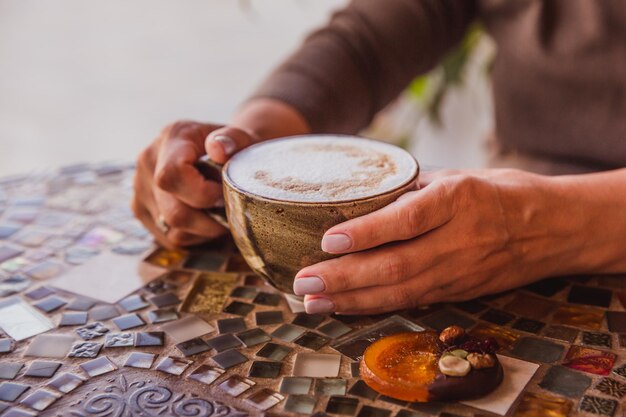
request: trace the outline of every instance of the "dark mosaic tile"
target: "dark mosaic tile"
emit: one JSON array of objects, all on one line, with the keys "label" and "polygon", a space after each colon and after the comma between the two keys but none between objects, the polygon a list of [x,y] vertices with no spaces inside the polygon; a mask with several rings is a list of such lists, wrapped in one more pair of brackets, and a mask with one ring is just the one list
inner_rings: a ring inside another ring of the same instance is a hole
[{"label": "dark mosaic tile", "polygon": [[348,394],[361,397],[373,400],[380,394],[365,384],[365,381],[359,380],[349,389]]},{"label": "dark mosaic tile", "polygon": [[271,338],[266,332],[261,329],[257,328],[253,328],[236,334],[236,337],[247,347],[251,347],[271,340]]},{"label": "dark mosaic tile", "polygon": [[331,338],[336,339],[347,334],[352,331],[352,328],[345,324],[339,321],[331,319],[331,320],[317,329],[318,331]]},{"label": "dark mosaic tile", "polygon": [[12,362],[0,362],[0,379],[6,379],[11,380],[15,378],[24,365],[22,363]]},{"label": "dark mosaic tile", "polygon": [[356,411],[360,401],[356,398],[347,397],[343,396],[331,396],[328,401],[325,412],[333,414],[350,415],[354,415]]},{"label": "dark mosaic tile", "polygon": [[108,333],[105,338],[104,346],[107,348],[123,347],[127,347],[134,346],[135,340],[135,334],[130,332],[125,332],[123,333]]},{"label": "dark mosaic tile", "polygon": [[425,417],[425,414],[412,411],[406,409],[402,409],[394,416],[397,417]]},{"label": "dark mosaic tile", "polygon": [[320,396],[345,395],[347,387],[347,380],[340,378],[325,378],[323,379],[316,379],[314,389],[315,395]]},{"label": "dark mosaic tile", "polygon": [[238,338],[231,334],[225,334],[209,339],[207,342],[210,347],[214,349],[218,352],[222,352],[229,349],[241,347],[242,345],[241,341]]},{"label": "dark mosaic tile", "polygon": [[258,409],[263,411],[267,410],[272,407],[284,400],[284,396],[269,389],[262,389],[254,393],[245,399],[246,403]]},{"label": "dark mosaic tile", "polygon": [[54,294],[54,291],[47,287],[43,286],[42,286],[28,292],[24,293],[25,296],[33,300],[39,300],[50,295]]},{"label": "dark mosaic tile", "polygon": [[255,287],[237,287],[231,292],[230,297],[238,298],[247,299],[251,300],[254,299],[259,291],[259,289]]},{"label": "dark mosaic tile", "polygon": [[515,296],[502,310],[512,314],[518,315],[523,317],[540,321],[545,319],[558,307],[558,303],[552,300],[545,299],[545,298],[519,292]]},{"label": "dark mosaic tile", "polygon": [[278,306],[282,298],[279,294],[270,293],[264,292],[259,292],[253,300],[253,303],[262,305],[273,306]]},{"label": "dark mosaic tile", "polygon": [[69,353],[68,352],[68,357],[85,358],[96,358],[100,352],[103,346],[103,343],[87,342],[78,342],[73,345]]},{"label": "dark mosaic tile", "polygon": [[279,388],[279,392],[286,394],[307,394],[309,391],[312,384],[313,380],[312,378],[302,377],[283,377]]},{"label": "dark mosaic tile", "polygon": [[211,358],[217,365],[223,369],[227,369],[245,362],[247,361],[247,357],[236,350],[232,349],[219,353]]},{"label": "dark mosaic tile", "polygon": [[350,365],[351,372],[351,376],[354,377],[360,377],[360,362],[352,362]]},{"label": "dark mosaic tile", "polygon": [[620,376],[626,379],[626,364],[625,364],[618,367],[613,370],[613,373]]},{"label": "dark mosaic tile", "polygon": [[278,324],[283,322],[284,320],[282,311],[266,311],[262,312],[255,312],[255,321],[257,326],[264,325]]},{"label": "dark mosaic tile", "polygon": [[131,313],[126,315],[115,318],[112,320],[118,328],[122,331],[138,327],[145,325],[145,323],[137,313]]},{"label": "dark mosaic tile", "polygon": [[175,309],[171,308],[165,309],[159,309],[150,311],[147,313],[148,319],[152,324],[162,323],[179,319],[179,314]]},{"label": "dark mosaic tile", "polygon": [[256,384],[255,382],[247,378],[237,375],[233,375],[218,385],[218,388],[226,393],[231,396],[236,397],[240,395],[248,390]]},{"label": "dark mosaic tile", "polygon": [[573,371],[561,366],[552,366],[542,380],[539,385],[542,388],[557,394],[572,398],[579,398],[589,387],[592,381],[589,377],[581,373]]},{"label": "dark mosaic tile", "polygon": [[379,396],[378,401],[383,401],[392,404],[398,405],[403,407],[408,405],[408,402],[406,401],[399,400],[394,398],[383,395]]},{"label": "dark mosaic tile", "polygon": [[210,272],[211,271],[218,271],[226,261],[226,257],[223,253],[216,252],[210,251],[212,252],[191,253],[183,263],[183,268]]},{"label": "dark mosaic tile", "polygon": [[135,347],[164,346],[165,333],[161,331],[154,331],[152,332],[137,332],[135,335]]},{"label": "dark mosaic tile", "polygon": [[555,339],[571,343],[575,340],[579,332],[579,331],[573,328],[562,326],[549,326],[544,332],[544,336]]},{"label": "dark mosaic tile", "polygon": [[567,299],[568,302],[576,304],[581,304],[602,307],[607,308],[610,306],[612,291],[595,287],[573,285]]},{"label": "dark mosaic tile", "polygon": [[81,327],[74,330],[80,337],[85,340],[89,340],[100,337],[104,335],[109,332],[109,329],[105,327],[102,323],[96,322]]},{"label": "dark mosaic tile", "polygon": [[256,356],[265,358],[277,361],[281,361],[293,350],[286,346],[281,345],[273,343],[266,343],[260,350],[256,352]]},{"label": "dark mosaic tile", "polygon": [[475,324],[476,321],[460,313],[459,313],[452,310],[444,309],[435,312],[427,316],[420,319],[421,323],[438,331],[440,331],[452,325],[457,325],[466,329]]},{"label": "dark mosaic tile", "polygon": [[288,342],[292,342],[293,341],[300,336],[306,331],[298,326],[296,326],[289,324],[283,324],[283,325],[274,330],[271,335],[274,338]]},{"label": "dark mosaic tile", "polygon": [[524,288],[529,291],[546,297],[551,297],[562,290],[568,286],[568,282],[560,278],[554,278],[550,279],[546,279],[536,282],[525,287]]},{"label": "dark mosaic tile", "polygon": [[277,378],[280,374],[282,366],[281,362],[257,361],[253,361],[250,368],[248,376],[252,377],[263,378]]},{"label": "dark mosaic tile", "polygon": [[290,395],[287,399],[284,406],[284,411],[302,414],[311,414],[315,407],[317,401],[316,398],[306,395]]},{"label": "dark mosaic tile", "polygon": [[528,337],[521,337],[517,342],[511,351],[512,354],[523,359],[547,363],[552,363],[559,360],[564,350],[563,346],[545,340]]},{"label": "dark mosaic tile", "polygon": [[33,306],[47,313],[52,312],[60,308],[67,303],[67,301],[55,295],[43,299],[33,304]]},{"label": "dark mosaic tile", "polygon": [[24,385],[16,383],[6,382],[2,382],[4,383],[0,383],[0,400],[9,402],[13,402],[17,400],[20,396],[30,388],[28,385]]},{"label": "dark mosaic tile", "polygon": [[204,340],[198,337],[178,344],[177,343],[176,348],[186,357],[195,355],[209,350],[212,348]]},{"label": "dark mosaic tile", "polygon": [[595,387],[596,390],[601,392],[607,395],[620,399],[626,395],[626,384],[620,382],[614,379],[610,378],[603,378]]},{"label": "dark mosaic tile", "polygon": [[47,361],[39,361],[39,360],[31,363],[24,375],[24,376],[45,378],[49,378],[53,376],[58,370],[61,366],[63,364],[59,362]]},{"label": "dark mosaic tile", "polygon": [[247,315],[254,309],[254,305],[236,301],[232,301],[229,305],[225,307],[223,311],[227,313],[243,316]]},{"label": "dark mosaic tile", "polygon": [[89,316],[91,320],[98,321],[103,321],[111,319],[120,316],[119,311],[112,305],[105,305],[101,306],[97,306],[92,308],[89,312]]},{"label": "dark mosaic tile", "polygon": [[608,311],[607,310],[606,314],[609,331],[619,333],[626,333],[626,312]]},{"label": "dark mosaic tile", "polygon": [[194,370],[188,377],[188,378],[202,383],[207,385],[211,384],[216,381],[219,377],[225,373],[225,371],[219,368],[215,368],[207,365],[202,365]]},{"label": "dark mosaic tile", "polygon": [[485,304],[475,300],[467,301],[453,304],[454,307],[463,311],[467,313],[473,314],[477,314],[485,310],[485,309],[489,307]]},{"label": "dark mosaic tile", "polygon": [[585,395],[582,399],[579,406],[579,410],[584,412],[588,412],[605,416],[613,416],[618,403],[617,401],[613,400],[606,399],[598,397]]},{"label": "dark mosaic tile", "polygon": [[610,334],[595,332],[582,332],[582,343],[586,345],[590,345],[611,348],[612,345],[611,336]]},{"label": "dark mosaic tile", "polygon": [[157,365],[155,369],[159,371],[174,375],[180,376],[194,361],[191,360],[169,356],[162,359]]},{"label": "dark mosaic tile", "polygon": [[356,417],[389,417],[391,414],[391,410],[384,409],[370,406],[366,405],[363,405]]},{"label": "dark mosaic tile", "polygon": [[307,331],[292,342],[296,344],[312,350],[319,350],[331,340],[314,332]]},{"label": "dark mosaic tile", "polygon": [[132,312],[143,309],[151,305],[143,299],[142,295],[136,294],[125,298],[118,302],[118,303],[124,310],[128,312]]},{"label": "dark mosaic tile", "polygon": [[512,328],[530,333],[538,334],[545,325],[544,323],[535,320],[523,318],[519,318],[512,326]]},{"label": "dark mosaic tile", "polygon": [[87,323],[88,316],[86,312],[66,312],[62,314],[59,324],[59,326],[72,326],[83,325]]},{"label": "dark mosaic tile", "polygon": [[163,294],[157,295],[150,298],[149,301],[153,304],[158,308],[168,307],[179,304],[181,302],[179,298],[173,293],[165,293]]},{"label": "dark mosaic tile", "polygon": [[292,324],[311,329],[317,328],[326,318],[326,316],[319,314],[315,314],[297,313],[293,320]]},{"label": "dark mosaic tile", "polygon": [[7,338],[0,338],[0,353],[8,353],[12,351],[13,349],[13,343],[11,339]]},{"label": "dark mosaic tile", "polygon": [[480,317],[481,319],[492,323],[497,325],[504,326],[515,318],[515,316],[500,310],[494,309],[490,309],[484,313]]},{"label": "dark mosaic tile", "polygon": [[244,319],[240,318],[229,318],[225,319],[220,319],[216,321],[217,326],[219,334],[236,333],[246,330],[246,325]]},{"label": "dark mosaic tile", "polygon": [[430,403],[413,403],[409,405],[410,409],[429,415],[438,415],[444,407],[446,403],[438,402],[432,402]]},{"label": "dark mosaic tile", "polygon": [[624,348],[626,348],[626,334],[622,333],[621,334],[617,334],[618,338],[619,347]]}]

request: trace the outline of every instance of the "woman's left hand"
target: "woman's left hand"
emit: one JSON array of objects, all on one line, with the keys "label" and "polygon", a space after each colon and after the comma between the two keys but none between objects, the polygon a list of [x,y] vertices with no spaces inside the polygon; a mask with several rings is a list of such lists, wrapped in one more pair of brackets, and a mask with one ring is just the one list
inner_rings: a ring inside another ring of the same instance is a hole
[{"label": "woman's left hand", "polygon": [[304,268],[295,276],[294,293],[305,296],[305,308],[308,313],[337,312],[347,314],[372,314],[448,301],[461,301],[527,284],[554,272],[554,256],[552,232],[559,236],[559,230],[551,230],[553,219],[550,213],[559,210],[559,204],[543,186],[549,178],[514,170],[480,170],[476,171],[444,171],[421,175],[421,189],[401,196],[397,201],[375,212],[334,226],[326,232],[322,241],[322,249],[327,252],[346,255]]}]

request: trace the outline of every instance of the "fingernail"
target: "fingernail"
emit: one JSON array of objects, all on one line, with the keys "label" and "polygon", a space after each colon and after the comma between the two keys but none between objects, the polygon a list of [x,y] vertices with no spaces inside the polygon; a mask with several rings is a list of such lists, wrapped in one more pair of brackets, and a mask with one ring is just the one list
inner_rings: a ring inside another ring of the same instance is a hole
[{"label": "fingernail", "polygon": [[322,239],[321,245],[323,251],[332,253],[337,252],[341,252],[349,249],[352,245],[352,239],[348,235],[344,234],[331,234],[329,235],[325,235]]},{"label": "fingernail", "polygon": [[318,277],[304,277],[295,279],[293,286],[294,293],[297,295],[318,294],[323,292],[325,289],[325,285],[323,281]]},{"label": "fingernail", "polygon": [[222,147],[226,155],[230,155],[234,153],[236,149],[236,144],[234,140],[230,137],[225,135],[218,135],[211,139],[215,142],[219,143]]},{"label": "fingernail", "polygon": [[307,314],[317,314],[333,312],[335,308],[334,303],[330,300],[326,298],[316,298],[318,299],[309,300],[305,301],[305,309]]}]

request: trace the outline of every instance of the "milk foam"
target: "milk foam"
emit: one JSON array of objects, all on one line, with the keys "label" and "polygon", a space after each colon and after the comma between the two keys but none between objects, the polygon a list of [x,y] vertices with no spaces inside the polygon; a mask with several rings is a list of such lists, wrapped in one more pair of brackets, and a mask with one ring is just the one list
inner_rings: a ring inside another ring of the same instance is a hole
[{"label": "milk foam", "polygon": [[227,176],[234,185],[243,190],[263,197],[298,202],[333,202],[357,199],[377,195],[401,186],[415,175],[417,168],[415,160],[405,151],[395,146],[372,140],[343,136],[320,135],[287,138],[264,142],[245,149],[234,156],[228,164]]}]

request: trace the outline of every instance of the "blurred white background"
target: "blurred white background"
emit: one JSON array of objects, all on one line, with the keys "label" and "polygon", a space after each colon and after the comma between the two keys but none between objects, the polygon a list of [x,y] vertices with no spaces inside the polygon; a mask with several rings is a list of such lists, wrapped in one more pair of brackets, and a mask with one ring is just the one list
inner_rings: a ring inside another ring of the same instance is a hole
[{"label": "blurred white background", "polygon": [[[0,176],[86,161],[131,160],[169,122],[182,118],[226,122],[237,106],[279,60],[298,45],[306,33],[325,22],[332,10],[345,4],[345,0],[188,0],[175,2],[167,0],[101,1],[67,0],[0,0]],[[445,130],[435,129],[426,122],[420,124],[412,150],[430,164],[461,167],[482,165],[483,161],[481,139],[491,128],[489,96],[485,83],[477,75],[465,90],[451,95],[444,109]]]}]

